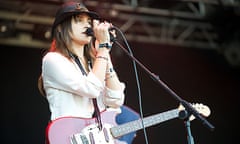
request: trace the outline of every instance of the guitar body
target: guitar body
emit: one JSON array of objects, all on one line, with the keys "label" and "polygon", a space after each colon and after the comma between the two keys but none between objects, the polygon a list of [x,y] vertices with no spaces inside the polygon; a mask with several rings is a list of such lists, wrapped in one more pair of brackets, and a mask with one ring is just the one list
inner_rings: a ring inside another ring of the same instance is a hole
[{"label": "guitar body", "polygon": [[[98,126],[96,123],[96,118],[91,118],[69,117],[65,117],[57,119],[51,122],[47,127],[46,132],[47,142],[50,144],[90,144],[94,143],[90,141],[94,141],[97,144],[116,144],[116,143],[109,130],[112,126],[116,126],[117,124],[115,120],[117,113],[116,111],[108,111],[104,110],[106,111],[101,112],[101,118],[103,126],[103,128],[100,132]],[[70,142],[73,140],[75,142]]]}]

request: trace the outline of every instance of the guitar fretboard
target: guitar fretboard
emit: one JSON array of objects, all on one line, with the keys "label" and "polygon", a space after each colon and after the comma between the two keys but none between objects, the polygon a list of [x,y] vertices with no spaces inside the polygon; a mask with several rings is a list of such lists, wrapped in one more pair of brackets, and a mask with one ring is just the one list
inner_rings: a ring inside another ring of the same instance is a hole
[{"label": "guitar fretboard", "polygon": [[157,114],[147,117],[143,118],[143,120],[139,119],[140,120],[137,120],[124,124],[114,127],[111,128],[112,135],[116,138],[124,135],[138,130],[143,129],[143,124],[145,128],[152,126],[165,121],[178,117],[179,110],[177,109],[173,109],[175,110],[171,110],[161,113]]}]

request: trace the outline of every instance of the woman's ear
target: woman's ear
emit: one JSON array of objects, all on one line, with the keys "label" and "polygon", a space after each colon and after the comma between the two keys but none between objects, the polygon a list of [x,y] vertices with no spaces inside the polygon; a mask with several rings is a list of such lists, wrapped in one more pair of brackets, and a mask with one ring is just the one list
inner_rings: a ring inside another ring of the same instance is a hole
[{"label": "woman's ear", "polygon": [[61,33],[61,25],[58,25],[56,29],[57,29],[57,33]]}]

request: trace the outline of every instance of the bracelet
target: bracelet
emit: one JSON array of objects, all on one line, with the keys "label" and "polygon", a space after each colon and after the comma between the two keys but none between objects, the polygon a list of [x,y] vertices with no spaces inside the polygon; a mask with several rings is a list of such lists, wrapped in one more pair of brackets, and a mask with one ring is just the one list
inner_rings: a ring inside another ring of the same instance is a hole
[{"label": "bracelet", "polygon": [[106,72],[106,74],[110,74],[116,71],[111,67],[112,68],[109,68]]},{"label": "bracelet", "polygon": [[116,76],[116,73],[115,72],[113,73],[104,79],[106,81],[109,79],[114,78],[112,77]]},{"label": "bracelet", "polygon": [[108,43],[101,43],[103,44],[99,44],[99,48],[104,48],[111,49],[112,47],[113,46]]},{"label": "bracelet", "polygon": [[96,58],[104,59],[104,60],[108,61],[108,58],[103,56],[96,56]]}]

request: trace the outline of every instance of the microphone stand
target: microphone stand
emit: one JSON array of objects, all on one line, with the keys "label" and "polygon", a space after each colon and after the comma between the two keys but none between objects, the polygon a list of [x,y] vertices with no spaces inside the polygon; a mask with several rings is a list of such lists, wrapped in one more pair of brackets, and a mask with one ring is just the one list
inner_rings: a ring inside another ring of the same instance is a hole
[{"label": "microphone stand", "polygon": [[[212,131],[214,130],[214,126],[211,124],[197,111],[185,100],[181,98],[172,90],[162,81],[160,80],[159,76],[156,75],[149,70],[141,63],[132,55],[117,41],[113,41],[130,57],[133,60],[143,69],[149,74],[151,78],[164,88],[171,96],[184,106],[188,116],[193,115],[197,119],[205,126]],[[189,138],[191,137],[190,128],[190,122],[186,122],[186,126],[189,134]],[[192,140],[190,140],[189,143],[194,141]]]},{"label": "microphone stand", "polygon": [[194,144],[194,140],[192,134],[191,133],[190,124],[191,126],[189,116],[190,116],[186,110],[181,110],[179,113],[179,118],[183,120],[184,120],[184,124],[187,132],[187,138],[188,144]]},{"label": "microphone stand", "polygon": [[185,121],[184,120],[185,127],[186,125],[187,132],[187,136],[188,144],[194,144],[194,140],[192,135],[191,132],[190,124],[191,126],[190,121],[189,119]]}]

